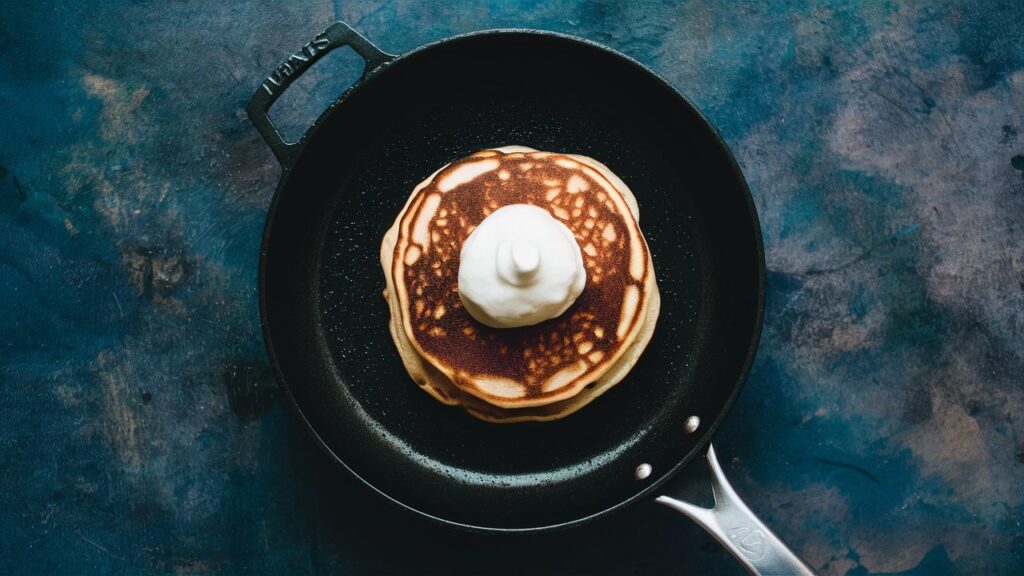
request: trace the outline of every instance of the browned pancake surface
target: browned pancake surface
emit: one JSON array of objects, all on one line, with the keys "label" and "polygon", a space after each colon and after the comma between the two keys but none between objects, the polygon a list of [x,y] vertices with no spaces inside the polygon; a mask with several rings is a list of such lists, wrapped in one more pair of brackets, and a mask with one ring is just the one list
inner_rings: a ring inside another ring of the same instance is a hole
[{"label": "browned pancake surface", "polygon": [[[412,198],[401,224],[400,239],[395,248],[392,271],[399,286],[407,330],[416,349],[463,389],[486,400],[516,406],[537,405],[568,397],[601,375],[629,343],[642,317],[649,292],[649,255],[636,223],[621,195],[600,173],[568,156],[541,152],[504,154],[490,149],[462,159],[443,169]],[[473,319],[463,307],[458,294],[459,251],[474,227],[498,207],[519,202],[543,207],[570,229],[581,249],[587,274],[586,289],[565,314],[533,326],[509,329],[488,328]],[[480,380],[514,383],[522,390],[491,395]],[[475,163],[481,174],[458,186],[448,177]]]}]

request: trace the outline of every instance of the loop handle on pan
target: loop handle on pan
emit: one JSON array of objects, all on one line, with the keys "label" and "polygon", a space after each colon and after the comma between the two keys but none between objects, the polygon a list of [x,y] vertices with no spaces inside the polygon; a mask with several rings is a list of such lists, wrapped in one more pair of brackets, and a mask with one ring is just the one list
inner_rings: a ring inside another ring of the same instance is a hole
[{"label": "loop handle on pan", "polygon": [[247,107],[248,116],[285,169],[291,168],[298,156],[299,144],[286,142],[271,121],[267,113],[269,109],[285,90],[312,65],[326,54],[338,47],[349,46],[364,60],[365,65],[360,81],[375,69],[396,57],[385,53],[344,22],[338,21],[316,36],[298,51],[291,55],[269,75],[253,96]]},{"label": "loop handle on pan", "polygon": [[765,575],[781,575],[814,576],[815,572],[798,557],[772,532],[757,517],[738,496],[727,479],[716,457],[713,446],[709,445],[706,457],[715,503],[713,508],[708,509],[666,496],[657,497],[657,502],[667,506],[685,515],[709,532],[752,574]]}]

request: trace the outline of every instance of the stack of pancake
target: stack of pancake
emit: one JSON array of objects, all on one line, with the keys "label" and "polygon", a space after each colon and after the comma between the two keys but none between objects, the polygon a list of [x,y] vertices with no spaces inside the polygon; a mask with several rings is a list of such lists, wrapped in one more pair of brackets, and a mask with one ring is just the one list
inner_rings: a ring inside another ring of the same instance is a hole
[{"label": "stack of pancake", "polygon": [[[444,404],[459,405],[478,418],[494,422],[544,421],[565,417],[586,405],[626,377],[652,336],[661,304],[649,250],[639,228],[637,201],[627,186],[605,166],[587,157],[538,151],[518,145],[480,151],[441,168],[415,188],[381,244],[381,261],[386,277],[385,295],[391,310],[390,331],[407,371],[418,385]],[[514,328],[492,328],[478,322],[463,308],[458,289],[459,255],[464,241],[479,223],[498,208],[510,204],[531,204],[545,209],[570,229],[581,250],[588,280],[582,293],[563,315],[534,325]]]}]

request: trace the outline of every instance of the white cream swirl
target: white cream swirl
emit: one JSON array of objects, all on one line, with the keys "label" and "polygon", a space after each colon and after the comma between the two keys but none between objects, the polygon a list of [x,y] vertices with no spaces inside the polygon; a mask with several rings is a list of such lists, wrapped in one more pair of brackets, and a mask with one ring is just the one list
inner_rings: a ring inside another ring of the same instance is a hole
[{"label": "white cream swirl", "polygon": [[586,282],[586,274],[580,249],[570,230],[544,209],[526,203],[503,206],[488,216],[472,232],[461,248],[458,283],[461,300],[467,311],[479,322],[495,328],[508,328],[532,325],[558,316],[571,306],[582,292]]}]

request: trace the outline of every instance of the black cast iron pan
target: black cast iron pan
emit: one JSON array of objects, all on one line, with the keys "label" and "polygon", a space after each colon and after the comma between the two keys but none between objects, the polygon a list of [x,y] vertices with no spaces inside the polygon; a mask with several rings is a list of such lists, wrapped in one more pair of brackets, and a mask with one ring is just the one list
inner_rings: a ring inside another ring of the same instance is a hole
[{"label": "black cast iron pan", "polygon": [[[288,58],[258,89],[247,111],[284,168],[269,211],[260,260],[260,308],[266,346],[280,381],[303,422],[325,451],[369,486],[404,508],[448,524],[490,531],[535,531],[579,524],[657,494],[658,487],[694,457],[707,453],[718,505],[709,511],[667,498],[659,499],[702,523],[752,570],[807,570],[735,497],[708,449],[710,438],[742,387],[759,341],[764,297],[763,249],[755,208],[740,171],[720,137],[695,107],[655,74],[628,57],[590,42],[548,32],[497,30],[450,38],[397,57],[385,53],[340,21]],[[487,424],[431,398],[408,378],[391,339],[378,255],[381,239],[414,186],[442,165],[480,149],[510,144],[588,155],[608,165],[636,193],[662,296],[662,310],[652,342],[627,379],[581,411],[555,423]],[[298,75],[327,51],[349,45],[366,61],[363,77],[326,110],[298,143],[285,143],[267,116],[267,109]]]}]

